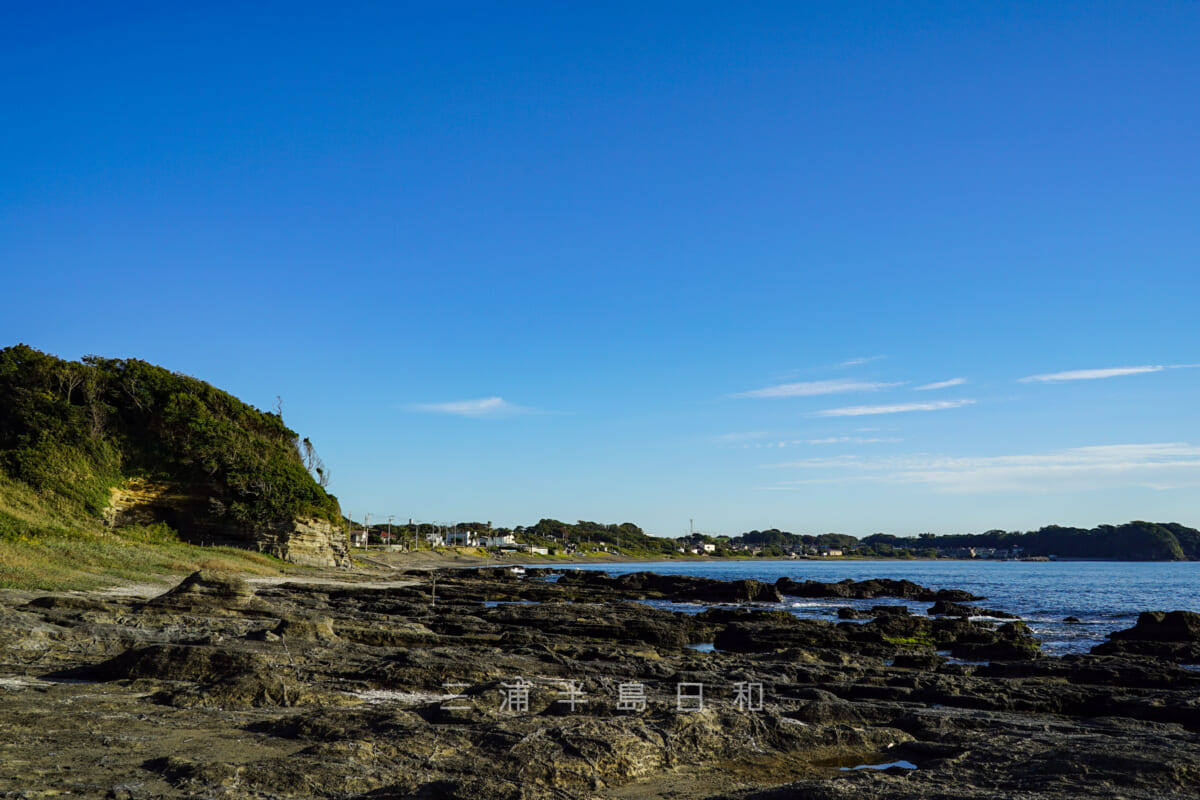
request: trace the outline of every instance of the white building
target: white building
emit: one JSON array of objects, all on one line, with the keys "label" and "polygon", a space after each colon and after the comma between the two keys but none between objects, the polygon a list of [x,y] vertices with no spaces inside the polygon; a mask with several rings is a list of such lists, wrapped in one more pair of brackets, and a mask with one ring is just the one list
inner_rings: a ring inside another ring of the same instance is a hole
[{"label": "white building", "polygon": [[360,548],[366,548],[368,544],[368,533],[364,530],[355,530],[350,532],[350,543],[351,547]]},{"label": "white building", "polygon": [[429,533],[425,536],[427,544],[431,547],[442,547],[446,546],[446,541],[440,534],[434,533]]},{"label": "white building", "polygon": [[464,532],[451,532],[446,535],[446,544],[449,546],[454,546],[475,547],[479,546],[479,538],[477,534],[470,531]]},{"label": "white building", "polygon": [[512,546],[516,544],[515,536],[509,534],[497,536],[485,536],[481,538],[482,546],[491,548],[495,547]]}]

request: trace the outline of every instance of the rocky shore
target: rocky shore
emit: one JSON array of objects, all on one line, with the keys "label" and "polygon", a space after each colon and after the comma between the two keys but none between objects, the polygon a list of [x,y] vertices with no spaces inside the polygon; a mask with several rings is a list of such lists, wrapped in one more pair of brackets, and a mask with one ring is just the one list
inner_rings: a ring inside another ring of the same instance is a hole
[{"label": "rocky shore", "polygon": [[[1047,658],[1022,620],[978,620],[1004,612],[968,604],[986,599],[897,581],[759,583],[637,573],[631,575],[496,568],[409,573],[389,585],[301,582],[254,587],[233,576],[201,572],[157,597],[0,594],[0,797],[219,798],[448,798],[464,800],[877,798],[1193,798],[1200,794],[1200,674],[1183,666],[1200,662],[1200,614],[1151,612],[1088,655]],[[800,620],[777,606],[784,597],[902,598],[908,605],[848,610],[829,620]],[[693,602],[709,608],[693,615],[637,601]]]}]

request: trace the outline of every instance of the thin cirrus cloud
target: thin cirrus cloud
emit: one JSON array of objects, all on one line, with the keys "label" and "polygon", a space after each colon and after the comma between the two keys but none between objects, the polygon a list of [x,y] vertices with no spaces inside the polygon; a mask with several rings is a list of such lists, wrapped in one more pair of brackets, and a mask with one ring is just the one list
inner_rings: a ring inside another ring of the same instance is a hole
[{"label": "thin cirrus cloud", "polygon": [[793,441],[793,444],[822,445],[844,443],[855,444],[898,443],[904,440],[897,437],[869,437],[847,436],[832,436],[822,438]]},{"label": "thin cirrus cloud", "polygon": [[898,443],[904,440],[897,437],[868,437],[833,436],[828,437],[809,439],[775,440],[747,442],[733,445],[742,449],[757,449],[786,448],[800,446],[816,446],[836,444],[853,444],[857,445],[881,443]]},{"label": "thin cirrus cloud", "polygon": [[1179,364],[1175,365],[1145,365],[1139,366],[1073,370],[1055,373],[1032,375],[1017,379],[1022,383],[1056,383],[1081,380],[1091,380],[1150,373],[1155,373],[1170,369],[1188,369],[1195,368],[1200,365],[1192,364]]},{"label": "thin cirrus cloud", "polygon": [[896,437],[837,435],[814,438],[785,438],[780,434],[767,431],[730,432],[711,437],[711,441],[717,444],[738,449],[760,449],[783,448],[801,446],[815,446],[835,444],[853,444],[898,443],[904,440]]},{"label": "thin cirrus cloud", "polygon": [[901,383],[870,382],[852,379],[827,380],[782,384],[734,394],[730,396],[738,398],[771,398],[816,396],[859,391],[876,391],[901,385]]},{"label": "thin cirrus cloud", "polygon": [[1090,446],[1046,452],[1003,456],[967,457],[949,457],[924,454],[870,458],[851,456],[803,459],[773,466],[820,472],[822,476],[786,482],[773,488],[794,488],[810,484],[850,483],[863,481],[911,485],[925,485],[936,491],[956,493],[1019,492],[1039,493],[1076,490],[1108,490],[1134,487],[1161,490],[1200,487],[1200,446],[1176,442]]},{"label": "thin cirrus cloud", "polygon": [[735,432],[723,434],[714,437],[715,441],[726,444],[733,443],[738,443],[767,438],[770,434],[766,431],[750,431],[748,432]]},{"label": "thin cirrus cloud", "polygon": [[875,356],[851,358],[836,365],[837,367],[842,368],[856,366],[887,358],[886,356],[880,355]]},{"label": "thin cirrus cloud", "polygon": [[933,411],[951,409],[973,404],[977,401],[970,399],[906,403],[888,405],[854,406],[822,410],[814,412],[814,416],[827,417],[845,417],[888,414],[921,411]]},{"label": "thin cirrus cloud", "polygon": [[952,379],[947,380],[914,387],[914,391],[923,391],[934,390],[963,385],[967,383],[967,379],[961,377],[957,377]]},{"label": "thin cirrus cloud", "polygon": [[418,412],[477,418],[514,416],[520,414],[530,413],[534,410],[506,402],[502,397],[488,397],[478,399],[438,403],[412,404],[406,407],[410,410]]}]

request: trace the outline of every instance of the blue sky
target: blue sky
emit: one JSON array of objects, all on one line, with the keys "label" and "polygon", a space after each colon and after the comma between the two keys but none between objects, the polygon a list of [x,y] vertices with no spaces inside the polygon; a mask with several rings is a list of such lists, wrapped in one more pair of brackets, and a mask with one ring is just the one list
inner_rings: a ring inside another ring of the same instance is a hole
[{"label": "blue sky", "polygon": [[144,359],[209,381],[264,409],[282,397],[285,421],[317,445],[345,510],[364,516],[529,524],[542,517],[636,522],[657,535],[778,527],[803,533],[946,532],[1151,519],[1197,525],[1200,253],[1200,5],[1177,3],[656,3],[598,4],[212,3],[196,9],[157,3],[45,3],[0,7],[0,337],[73,359],[89,353]]}]

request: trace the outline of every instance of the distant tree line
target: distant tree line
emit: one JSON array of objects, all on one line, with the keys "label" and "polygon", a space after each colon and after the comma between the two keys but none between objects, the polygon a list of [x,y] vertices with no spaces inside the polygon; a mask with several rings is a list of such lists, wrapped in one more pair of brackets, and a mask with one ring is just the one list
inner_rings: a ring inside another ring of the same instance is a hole
[{"label": "distant tree line", "polygon": [[933,547],[944,549],[959,548],[991,548],[1011,550],[1016,547],[1025,556],[1054,556],[1065,558],[1159,561],[1200,560],[1200,531],[1175,523],[1157,523],[1142,521],[1134,521],[1120,525],[1103,525],[1088,529],[1051,525],[1031,532],[1012,532],[995,529],[978,534],[955,534],[938,536],[923,534],[917,537],[898,537],[885,534],[875,534],[864,538],[861,543],[876,548],[882,545],[898,549],[918,550]]},{"label": "distant tree line", "polygon": [[[557,554],[610,549],[638,557],[662,557],[712,544],[711,556],[731,556],[753,554],[762,557],[780,557],[799,552],[812,553],[834,550],[859,558],[906,558],[965,557],[973,547],[982,555],[992,550],[1016,556],[1145,561],[1200,560],[1200,531],[1175,523],[1130,522],[1122,525],[1103,525],[1090,529],[1049,526],[1030,532],[1012,532],[995,529],[977,534],[936,535],[929,532],[907,537],[878,533],[861,538],[841,533],[798,534],[778,529],[754,530],[735,536],[696,533],[674,539],[652,536],[633,523],[608,524],[582,520],[572,523],[545,518],[532,525],[497,529],[484,522],[456,523],[456,530],[495,535],[512,534],[517,542],[544,547]],[[424,535],[446,527],[427,524],[390,526],[396,541],[424,541]],[[388,529],[384,522],[370,525],[374,541]]]},{"label": "distant tree line", "polygon": [[518,541],[563,551],[583,551],[599,549],[616,550],[629,555],[642,556],[659,556],[673,553],[677,550],[674,541],[646,534],[640,527],[632,523],[608,524],[580,520],[573,524],[551,519],[543,519],[531,526],[519,526],[512,531]]},{"label": "distant tree line", "polygon": [[844,534],[801,535],[775,529],[763,531],[754,530],[735,537],[705,537],[710,541],[724,540],[728,547],[756,547],[769,554],[781,553],[798,547],[835,548],[863,557],[928,557],[950,554],[960,554],[964,551],[990,549],[1031,557],[1045,557],[1147,561],[1200,560],[1200,531],[1175,523],[1132,522],[1119,525],[1103,525],[1088,529],[1050,525],[1035,531],[1013,532],[996,529],[977,534],[959,534],[939,535],[928,533],[907,537],[878,533],[860,539]]}]

